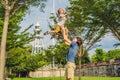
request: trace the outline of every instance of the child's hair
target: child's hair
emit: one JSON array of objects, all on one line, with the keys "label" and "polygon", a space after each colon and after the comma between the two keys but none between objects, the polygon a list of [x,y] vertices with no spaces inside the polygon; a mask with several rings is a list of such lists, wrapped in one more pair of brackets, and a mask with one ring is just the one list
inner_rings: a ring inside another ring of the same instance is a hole
[{"label": "child's hair", "polygon": [[60,10],[62,9],[64,11],[62,8],[59,8],[58,10],[58,14],[60,14]]}]

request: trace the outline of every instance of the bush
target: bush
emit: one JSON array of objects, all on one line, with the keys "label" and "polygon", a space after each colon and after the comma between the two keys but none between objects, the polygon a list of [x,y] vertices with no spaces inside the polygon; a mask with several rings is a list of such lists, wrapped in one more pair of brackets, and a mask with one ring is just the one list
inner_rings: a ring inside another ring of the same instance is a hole
[{"label": "bush", "polygon": [[17,75],[13,74],[8,74],[8,78],[14,79],[13,78]]}]

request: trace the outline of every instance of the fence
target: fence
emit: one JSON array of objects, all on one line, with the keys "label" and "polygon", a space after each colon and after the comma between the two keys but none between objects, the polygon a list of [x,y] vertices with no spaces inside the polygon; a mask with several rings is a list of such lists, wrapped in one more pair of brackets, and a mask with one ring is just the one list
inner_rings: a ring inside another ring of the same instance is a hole
[{"label": "fence", "polygon": [[42,77],[56,77],[65,76],[65,69],[63,68],[56,69],[58,68],[50,69],[45,69],[39,68],[41,69],[36,70],[38,71],[30,72],[29,76],[32,77],[37,77],[35,78]]},{"label": "fence", "polygon": [[[113,60],[96,63],[84,64],[81,66],[81,75],[84,76],[120,76],[120,59],[115,59],[117,60]],[[39,68],[39,69],[33,72],[30,72],[29,76],[32,77],[54,77],[65,76],[65,68]],[[79,71],[78,67],[80,66],[77,66],[75,73],[76,76],[78,76]]]},{"label": "fence", "polygon": [[[84,76],[120,76],[120,59],[115,59],[117,60],[113,60],[101,62],[97,63],[85,64],[81,66],[81,75]],[[78,75],[78,66],[76,70],[76,75]]]}]

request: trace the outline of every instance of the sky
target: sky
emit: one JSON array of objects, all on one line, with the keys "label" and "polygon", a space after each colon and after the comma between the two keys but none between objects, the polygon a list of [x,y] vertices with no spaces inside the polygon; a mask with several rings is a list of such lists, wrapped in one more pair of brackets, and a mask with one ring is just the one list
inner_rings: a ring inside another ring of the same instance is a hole
[{"label": "sky", "polygon": [[[49,0],[46,2],[46,6],[44,10],[45,12],[43,13],[42,11],[41,13],[38,7],[32,7],[29,9],[29,13],[27,13],[23,19],[23,20],[20,25],[22,28],[23,29],[24,29],[29,26],[29,25],[34,24],[34,26],[28,31],[32,33],[33,33],[33,32],[35,28],[36,27],[34,27],[37,22],[38,23],[40,24],[41,31],[42,29],[42,34],[46,31],[50,30],[48,24],[48,22],[51,22],[50,18],[49,20],[50,14],[50,13],[54,11],[54,12],[58,12],[56,11],[60,8],[64,8],[64,9],[68,6],[70,5],[68,0],[54,0],[54,9],[53,6],[53,0]],[[113,44],[120,42],[114,37],[113,36],[111,33],[109,33],[97,44],[103,45],[98,48],[102,48],[106,51],[113,49],[115,49],[115,47],[113,47]],[[44,39],[44,46],[47,47],[55,43],[52,42],[55,41],[50,39],[50,35],[47,36],[42,36],[44,37],[43,41]],[[89,51],[89,56],[91,56],[95,53],[94,51],[96,48],[93,49]]]}]

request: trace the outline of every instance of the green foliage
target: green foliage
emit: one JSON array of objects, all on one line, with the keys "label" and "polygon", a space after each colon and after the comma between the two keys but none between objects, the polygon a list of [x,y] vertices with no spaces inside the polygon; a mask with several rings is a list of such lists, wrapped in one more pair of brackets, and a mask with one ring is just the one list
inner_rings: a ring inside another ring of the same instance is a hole
[{"label": "green foliage", "polygon": [[90,53],[85,53],[87,54],[84,54],[82,58],[82,62],[81,63],[83,64],[90,63],[90,59],[88,54]]},{"label": "green foliage", "polygon": [[76,1],[70,0],[71,6],[72,7],[68,7],[67,11],[68,11],[70,19],[66,24],[66,26],[68,26],[71,37],[73,37],[77,35],[82,37],[84,42],[85,42],[84,44],[84,48],[85,46],[86,50],[89,50],[95,47],[99,46],[101,45],[97,45],[97,42],[99,42],[103,36],[104,36],[107,31],[107,28],[102,25],[104,23],[102,22],[101,22],[99,18],[95,16],[94,15],[92,12],[96,11],[92,9],[89,5],[91,5],[92,7],[93,0],[88,1],[82,0],[74,0]]},{"label": "green foliage", "polygon": [[[22,45],[26,43],[30,42],[30,38],[27,36],[33,36],[29,33],[26,33],[28,31],[23,32],[25,33],[20,34],[18,34],[21,28],[19,25],[21,21],[22,21],[24,16],[28,11],[28,10],[31,6],[34,7],[39,7],[42,12],[44,7],[45,7],[45,2],[48,0],[13,0],[8,2],[8,5],[4,5],[1,3],[5,3],[5,0],[2,0],[0,3],[0,40],[1,42],[2,29],[4,21],[5,15],[5,7],[3,6],[9,6],[11,7],[10,16],[6,16],[11,18],[9,20],[8,30],[7,45],[7,51],[12,48],[13,48],[13,46],[9,46],[12,44],[15,44],[14,47],[18,46]],[[12,6],[13,4],[13,7],[10,6]],[[19,38],[22,37],[21,39]],[[20,42],[23,41],[25,42]],[[21,44],[18,44],[19,43]]]},{"label": "green foliage", "polygon": [[[90,53],[85,53],[82,57],[81,61],[82,59],[81,64],[85,64],[90,63],[90,58],[88,54]],[[75,59],[76,65],[79,65],[79,61],[77,60],[79,60],[77,55]]]},{"label": "green foliage", "polygon": [[[83,0],[70,0],[71,5],[72,6],[68,8],[69,12],[71,12],[71,16],[70,14],[72,20],[70,21],[74,24],[68,25],[71,26],[76,27],[80,27],[81,32],[78,33],[80,33],[84,31],[85,33],[83,34],[87,33],[86,34],[87,39],[86,37],[85,39],[91,40],[91,38],[96,37],[96,40],[94,41],[98,40],[103,36],[107,33],[106,32],[110,31],[110,29],[112,33],[120,40],[120,27],[119,27],[120,25],[119,20],[120,22],[120,17],[119,19],[120,13],[119,15],[120,11],[120,1],[118,0],[87,0],[89,1]],[[97,38],[96,36],[98,36],[98,39]],[[86,32],[85,30],[86,28]],[[102,36],[99,36],[100,35]]]},{"label": "green foliage", "polygon": [[7,67],[12,67],[16,65],[19,65],[23,59],[23,55],[22,57],[24,49],[20,48],[14,48],[12,49],[9,51],[8,50],[7,57],[7,61],[6,59],[7,64],[6,62]]},{"label": "green foliage", "polygon": [[[65,57],[68,50],[69,46],[68,46],[63,42],[61,42],[59,43],[58,44],[54,46],[50,46],[45,52],[47,57],[48,62],[52,62],[52,59],[53,55],[55,59],[55,63],[59,64],[60,66],[61,64],[64,65],[66,64],[66,57]],[[90,61],[88,54],[87,52],[82,58],[82,63],[84,64],[85,63],[89,63]],[[75,60],[77,65],[78,63],[78,56],[77,55]]]},{"label": "green foliage", "polygon": [[[7,56],[6,59],[6,67],[8,68],[8,72],[10,70],[12,70],[12,72],[21,73],[19,72],[24,72],[28,71],[29,72],[30,70],[34,70],[44,65],[45,64],[47,64],[42,60],[38,59],[37,60],[35,55],[31,55],[31,46],[29,49],[29,46],[25,46],[29,44],[29,42],[33,41],[34,40],[33,36],[35,36],[27,31],[32,27],[32,25],[28,26],[25,30],[21,31],[21,26],[19,26],[19,25],[23,19],[23,18],[28,11],[28,10],[31,6],[34,7],[38,7],[43,11],[44,6],[45,8],[45,2],[48,0],[14,0],[8,1],[8,4],[5,4],[5,0],[1,0],[3,1],[0,1],[0,42],[1,40],[1,36],[3,31],[2,30],[4,25],[4,19],[7,18],[9,19],[8,22],[5,23],[6,25],[7,23],[9,24],[4,27],[7,27],[8,25],[8,33],[6,45]],[[8,10],[6,6],[9,6],[10,8],[10,12],[8,16],[5,16],[6,11]],[[36,56],[38,57],[40,57],[41,56]],[[2,4],[3,2],[4,4],[4,5]],[[43,58],[44,60],[44,57]]]},{"label": "green foliage", "polygon": [[114,50],[107,51],[109,52],[107,54],[108,60],[114,59],[116,59],[120,58],[120,49],[116,49]]},{"label": "green foliage", "polygon": [[93,55],[92,58],[92,62],[99,62],[107,60],[106,52],[104,51],[102,50],[104,49],[98,48],[94,51],[97,53]]},{"label": "green foliage", "polygon": [[26,48],[22,49],[24,48],[15,48],[10,50],[7,54],[8,58],[7,56],[6,63],[6,65],[8,69],[12,69],[12,72],[16,73],[20,73],[25,72],[33,71],[41,67],[42,66],[43,66],[47,64],[46,60],[46,56],[42,55],[42,53],[36,54],[35,55],[31,54],[31,48],[27,47]]},{"label": "green foliage", "polygon": [[103,49],[99,48],[94,51],[96,52],[92,57],[92,62],[97,62],[109,60],[114,59],[119,59],[120,57],[120,49],[109,50],[108,52],[103,51]]},{"label": "green foliage", "polygon": [[62,42],[61,41],[58,45],[52,46],[51,46],[46,50],[45,51],[47,58],[48,62],[52,62],[52,58],[54,55],[55,61],[55,63],[59,64],[63,64],[64,65],[66,61],[66,58],[65,57],[68,49],[68,45],[67,47],[66,44]]},{"label": "green foliage", "polygon": [[11,79],[15,78],[15,74],[8,74],[8,78],[12,78]]}]

